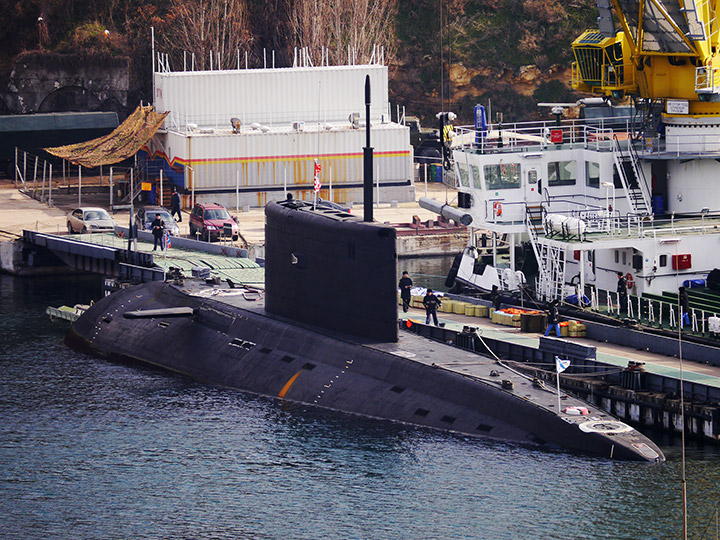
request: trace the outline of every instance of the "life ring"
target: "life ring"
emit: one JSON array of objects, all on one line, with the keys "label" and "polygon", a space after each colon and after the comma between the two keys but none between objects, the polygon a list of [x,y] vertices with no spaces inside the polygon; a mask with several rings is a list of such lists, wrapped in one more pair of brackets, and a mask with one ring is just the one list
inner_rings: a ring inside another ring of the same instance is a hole
[{"label": "life ring", "polygon": [[632,290],[634,288],[635,284],[634,279],[631,273],[628,272],[625,277],[626,281],[627,288],[628,290]]},{"label": "life ring", "polygon": [[493,211],[495,216],[502,216],[502,206],[500,202],[496,200],[493,204]]}]

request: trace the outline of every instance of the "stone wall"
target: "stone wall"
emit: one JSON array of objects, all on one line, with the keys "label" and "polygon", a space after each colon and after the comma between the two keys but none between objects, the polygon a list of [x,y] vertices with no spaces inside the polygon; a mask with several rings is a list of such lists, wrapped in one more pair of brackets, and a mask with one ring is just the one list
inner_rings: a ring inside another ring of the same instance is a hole
[{"label": "stone wall", "polygon": [[67,55],[52,53],[34,53],[19,54],[8,73],[3,76],[0,82],[0,114],[19,114],[45,112],[88,111],[109,111],[124,112],[128,106],[128,97],[130,82],[130,59],[126,57]]}]

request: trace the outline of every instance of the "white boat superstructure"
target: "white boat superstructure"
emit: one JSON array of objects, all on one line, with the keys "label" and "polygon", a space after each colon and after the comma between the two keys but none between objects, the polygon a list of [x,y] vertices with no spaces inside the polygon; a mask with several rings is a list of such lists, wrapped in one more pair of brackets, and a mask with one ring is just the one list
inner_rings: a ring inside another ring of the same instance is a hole
[{"label": "white boat superstructure", "polygon": [[489,126],[488,132],[459,128],[457,140],[463,141],[453,152],[459,206],[466,209],[473,219],[471,226],[474,232],[461,260],[456,279],[464,284],[490,291],[493,285],[511,291],[527,283],[539,298],[550,301],[582,291],[592,297],[598,291],[616,291],[619,272],[626,276],[630,294],[657,293],[678,288],[678,281],[702,279],[720,262],[717,252],[720,242],[720,126],[708,120],[679,118],[663,115],[663,126],[654,130],[637,130],[631,117]]}]

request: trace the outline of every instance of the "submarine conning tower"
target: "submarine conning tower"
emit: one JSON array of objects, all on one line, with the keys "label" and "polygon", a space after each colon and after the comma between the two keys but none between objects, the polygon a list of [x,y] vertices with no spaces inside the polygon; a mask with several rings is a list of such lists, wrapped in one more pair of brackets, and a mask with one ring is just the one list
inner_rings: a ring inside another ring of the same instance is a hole
[{"label": "submarine conning tower", "polygon": [[266,293],[265,307],[268,312],[306,324],[380,342],[398,341],[396,230],[388,225],[363,221],[349,213],[322,208],[315,209],[311,203],[291,199],[267,204],[265,211],[266,263],[265,277]]}]

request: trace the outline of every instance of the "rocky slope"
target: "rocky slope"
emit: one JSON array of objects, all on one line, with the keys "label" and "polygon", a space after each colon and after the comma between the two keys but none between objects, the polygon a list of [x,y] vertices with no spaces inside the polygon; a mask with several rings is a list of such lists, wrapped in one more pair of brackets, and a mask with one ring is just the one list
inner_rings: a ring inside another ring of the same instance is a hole
[{"label": "rocky slope", "polygon": [[[390,68],[390,101],[405,108],[406,113],[420,116],[424,123],[429,124],[438,110],[451,110],[459,114],[459,123],[470,123],[475,103],[489,106],[493,113],[502,112],[508,122],[539,113],[535,103],[542,101],[567,101],[577,99],[569,87],[571,54],[570,42],[586,28],[594,27],[597,14],[594,0],[444,0],[440,3],[429,0],[391,0],[394,17],[394,36],[389,36],[386,61]],[[107,2],[86,0],[0,0],[0,7],[6,20],[0,29],[0,40],[5,44],[0,53],[0,84],[6,86],[16,58],[23,52],[32,51],[110,56],[130,57],[130,84],[128,106],[150,99],[150,26],[155,26],[157,35],[168,25],[177,24],[177,10],[200,0],[114,0]],[[289,65],[299,37],[288,30],[292,3],[288,0],[227,0],[232,3],[242,2],[246,13],[243,37],[253,65],[261,65],[264,49],[277,51],[277,65]],[[0,110],[9,110],[0,103]]]}]

